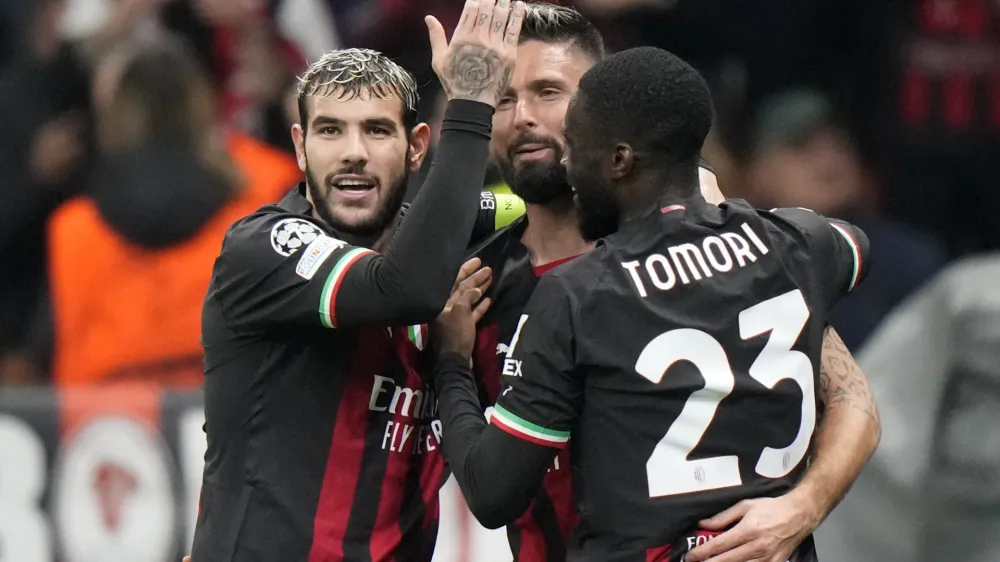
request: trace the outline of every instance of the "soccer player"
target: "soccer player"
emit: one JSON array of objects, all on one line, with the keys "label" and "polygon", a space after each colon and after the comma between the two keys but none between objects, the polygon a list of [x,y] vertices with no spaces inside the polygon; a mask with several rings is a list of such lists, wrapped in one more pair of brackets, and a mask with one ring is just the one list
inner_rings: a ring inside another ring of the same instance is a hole
[{"label": "soccer player", "polygon": [[[567,559],[613,561],[679,560],[711,534],[698,528],[705,519],[746,499],[790,495],[805,472],[816,421],[818,368],[828,309],[865,277],[868,241],[856,227],[798,208],[759,213],[737,199],[715,207],[698,194],[698,153],[712,121],[711,99],[703,80],[691,67],[663,50],[642,47],[607,57],[585,73],[565,119],[567,175],[577,194],[581,228],[586,239],[603,239],[595,249],[541,278],[505,352],[504,370],[511,382],[498,401],[487,427],[468,362],[474,343],[473,325],[490,301],[477,302],[482,290],[461,286],[439,321],[441,356],[434,376],[445,433],[443,451],[475,515],[489,528],[505,524],[521,515],[535,496],[556,453],[570,442],[575,502],[580,512]],[[781,537],[786,543],[772,553],[758,542],[732,543],[718,561],[816,559],[808,525],[804,535]]]},{"label": "soccer player", "polygon": [[[560,131],[568,103],[584,72],[604,56],[603,40],[598,30],[575,9],[553,5],[528,3],[521,32],[518,61],[512,80],[494,115],[491,151],[512,191],[526,201],[527,214],[474,249],[473,254],[492,270],[491,306],[480,321],[473,356],[483,404],[493,404],[504,386],[516,380],[507,347],[541,274],[590,250],[594,245],[581,237],[565,169],[560,161],[565,143]],[[739,516],[747,514],[747,523],[708,548],[715,552],[735,538],[748,542],[766,543],[771,552],[786,547],[773,536],[808,534],[856,478],[878,442],[879,422],[862,372],[831,327],[825,341],[821,375],[826,416],[818,431],[815,461],[800,485],[800,492],[774,501],[766,499],[744,503],[704,523],[708,537],[732,525]],[[577,516],[572,500],[568,450],[563,449],[549,470],[542,488],[529,509],[507,528],[511,547],[517,562],[560,562],[565,559],[567,540]],[[711,169],[703,162],[699,172],[703,197],[713,204],[724,201]],[[848,375],[845,380],[831,379],[825,372],[829,366]]]},{"label": "soccer player", "polygon": [[512,72],[524,5],[506,0],[468,0],[450,45],[438,20],[427,18],[435,69],[449,98],[438,153],[425,185],[403,220],[398,217],[408,172],[418,169],[429,138],[428,126],[416,123],[416,83],[410,74],[375,51],[352,49],[331,53],[313,65],[302,79],[298,99],[301,124],[292,128],[299,165],[308,178],[276,205],[263,208],[230,228],[217,261],[203,311],[207,450],[201,503],[192,556],[196,562],[278,560],[319,562],[375,560],[424,561],[431,558],[437,525],[437,494],[444,468],[438,456],[439,427],[431,423],[436,402],[416,368],[424,332],[419,326],[438,315],[452,290],[476,217],[476,200],[484,178],[493,110]]}]

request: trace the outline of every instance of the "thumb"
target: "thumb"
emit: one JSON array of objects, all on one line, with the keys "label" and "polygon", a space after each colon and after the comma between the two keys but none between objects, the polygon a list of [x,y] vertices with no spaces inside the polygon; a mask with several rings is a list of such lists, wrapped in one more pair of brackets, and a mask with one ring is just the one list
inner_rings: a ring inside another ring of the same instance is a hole
[{"label": "thumb", "polygon": [[703,529],[713,531],[722,531],[730,527],[742,519],[752,507],[752,504],[748,502],[741,502],[736,505],[708,519],[701,520],[698,525]]},{"label": "thumb", "polygon": [[437,58],[444,53],[448,46],[443,25],[433,16],[426,16],[424,21],[428,28],[428,33],[432,51],[432,58]]}]

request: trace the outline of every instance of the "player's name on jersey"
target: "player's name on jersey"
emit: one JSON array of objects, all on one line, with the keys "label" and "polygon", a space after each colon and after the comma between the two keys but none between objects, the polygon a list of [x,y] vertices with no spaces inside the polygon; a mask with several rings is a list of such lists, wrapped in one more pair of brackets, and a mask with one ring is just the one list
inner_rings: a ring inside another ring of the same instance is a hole
[{"label": "player's name on jersey", "polygon": [[440,442],[443,433],[441,423],[437,418],[438,402],[436,395],[430,388],[415,389],[398,385],[391,378],[375,375],[369,403],[369,410],[412,419],[415,423],[402,423],[397,419],[387,419],[381,448],[394,452],[407,452],[418,455],[435,450]]},{"label": "player's name on jersey", "polygon": [[669,291],[679,284],[684,285],[707,278],[711,278],[717,273],[727,273],[736,268],[743,268],[757,261],[759,255],[767,255],[769,251],[760,238],[747,223],[742,223],[741,232],[725,232],[705,238],[696,243],[690,242],[668,247],[666,252],[650,254],[643,259],[621,263],[622,267],[628,272],[641,297],[648,297],[647,287],[651,286],[660,291]]}]

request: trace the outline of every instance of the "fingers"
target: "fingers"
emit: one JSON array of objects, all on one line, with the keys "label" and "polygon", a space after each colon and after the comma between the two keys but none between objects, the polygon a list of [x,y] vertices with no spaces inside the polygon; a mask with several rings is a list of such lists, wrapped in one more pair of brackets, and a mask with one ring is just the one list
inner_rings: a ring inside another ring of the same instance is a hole
[{"label": "fingers", "polygon": [[488,266],[475,272],[460,283],[460,289],[465,289],[478,288],[484,291],[487,289],[492,280],[492,271]]},{"label": "fingers", "polygon": [[452,287],[452,293],[456,290],[461,282],[463,281],[478,270],[481,264],[481,258],[472,258],[464,263],[461,267],[458,275]]},{"label": "fingers", "polygon": [[[448,46],[448,44],[444,29],[441,23],[434,16],[425,16],[425,22],[428,28],[428,32],[432,53],[432,59],[436,60],[443,56]],[[468,10],[468,4],[475,1],[469,0],[466,5]]]},{"label": "fingers", "polygon": [[752,507],[753,503],[744,501],[739,503],[720,513],[708,519],[703,520],[698,523],[700,527],[707,530],[718,531],[725,530],[739,521],[746,515]]},{"label": "fingers", "polygon": [[489,31],[489,37],[492,42],[497,45],[502,45],[502,43],[510,13],[510,0],[497,0],[496,4],[492,12],[492,19]]},{"label": "fingers", "polygon": [[474,30],[479,8],[480,0],[466,0],[463,10],[453,36],[456,37],[471,34]]},{"label": "fingers", "polygon": [[713,557],[721,555],[742,547],[752,539],[747,529],[738,525],[730,530],[717,536],[711,540],[698,546],[689,552],[685,557],[685,562],[701,562],[709,560],[713,562],[718,562]]},{"label": "fingers", "polygon": [[492,303],[491,299],[487,297],[487,298],[482,299],[473,311],[473,322],[478,324],[488,310]]},{"label": "fingers", "polygon": [[526,6],[523,1],[518,0],[514,4],[506,29],[504,40],[508,47],[516,48],[525,14]]},{"label": "fingers", "polygon": [[478,14],[476,20],[474,33],[481,41],[486,42],[490,36],[491,24],[497,0],[479,0]]}]

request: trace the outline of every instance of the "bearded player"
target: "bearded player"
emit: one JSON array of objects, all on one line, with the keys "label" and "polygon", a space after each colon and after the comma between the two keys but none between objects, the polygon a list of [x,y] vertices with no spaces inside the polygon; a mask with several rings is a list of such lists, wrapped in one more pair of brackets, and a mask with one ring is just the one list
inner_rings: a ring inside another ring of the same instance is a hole
[{"label": "bearded player", "polygon": [[[595,250],[545,275],[532,296],[507,347],[504,375],[514,378],[498,400],[489,426],[482,418],[469,364],[475,321],[489,303],[475,284],[461,284],[437,324],[441,351],[433,379],[441,401],[445,455],[474,514],[490,528],[511,521],[529,505],[558,449],[571,445],[574,498],[581,517],[573,532],[567,560],[633,562],[688,560],[707,534],[698,525],[715,511],[756,497],[789,498],[808,467],[816,419],[818,369],[828,310],[862,281],[869,266],[867,237],[854,226],[799,208],[757,212],[739,199],[712,206],[699,194],[697,156],[712,123],[711,97],[703,80],[687,63],[660,49],[639,47],[600,60],[582,76],[565,118],[567,176],[575,189],[583,237],[600,240]],[[713,542],[727,546],[718,560],[816,561],[810,533],[785,537],[780,549],[737,539],[748,533],[745,519]]]},{"label": "bearded player", "polygon": [[[493,118],[491,152],[511,190],[525,202],[526,214],[481,244],[473,253],[492,269],[491,307],[479,323],[473,357],[482,403],[492,405],[502,390],[517,379],[507,346],[517,329],[522,312],[542,274],[592,249],[593,243],[582,238],[562,159],[565,143],[560,131],[568,104],[584,72],[604,57],[603,40],[598,30],[575,9],[529,2],[521,32],[517,68]],[[779,498],[746,501],[704,522],[704,537],[712,537],[743,520],[717,542],[708,543],[691,552],[692,559],[724,553],[728,548],[745,544],[761,545],[769,554],[787,551],[795,538],[808,535],[820,523],[858,475],[877,444],[880,430],[877,411],[862,373],[832,327],[826,333],[821,366],[823,417],[816,435],[816,454],[805,476],[793,492]],[[567,539],[578,515],[573,507],[568,449],[563,449],[554,461],[534,502],[506,531],[517,562],[559,562],[565,559]],[[711,170],[701,162],[702,193],[712,204],[723,202]],[[830,377],[829,372],[842,373],[842,377]]]},{"label": "bearded player", "polygon": [[300,123],[292,128],[298,163],[308,179],[277,204],[265,207],[233,225],[223,242],[203,309],[207,451],[201,500],[192,556],[197,562],[392,560],[421,562],[430,560],[437,532],[437,494],[444,470],[432,421],[436,403],[417,368],[422,342],[421,324],[436,317],[448,298],[476,219],[476,203],[485,172],[492,113],[512,71],[524,5],[503,0],[468,0],[450,45],[438,20],[428,18],[435,69],[449,97],[439,149],[424,188],[402,221],[400,210],[407,172],[418,169],[429,140],[428,126],[416,123],[416,83],[410,74],[377,52],[355,49],[334,52],[314,64],[304,76],[299,91]]}]

